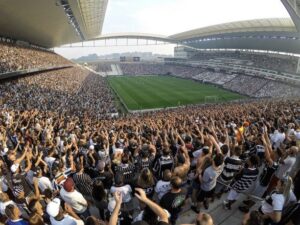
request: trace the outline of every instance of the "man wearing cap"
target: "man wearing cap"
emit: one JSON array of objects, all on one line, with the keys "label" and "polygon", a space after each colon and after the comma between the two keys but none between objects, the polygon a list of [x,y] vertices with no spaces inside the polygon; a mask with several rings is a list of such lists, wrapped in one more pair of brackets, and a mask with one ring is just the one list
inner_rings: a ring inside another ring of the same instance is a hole
[{"label": "man wearing cap", "polygon": [[46,211],[47,213],[50,217],[51,225],[81,225],[85,224],[83,222],[76,214],[69,205],[65,204],[64,206],[65,210],[67,213],[65,213],[61,206],[61,202],[60,199],[56,198],[49,202],[46,208]]},{"label": "man wearing cap", "polygon": [[72,178],[67,178],[63,185],[63,187],[60,191],[60,195],[65,202],[68,203],[81,218],[86,218],[90,215],[87,202],[81,193],[76,190],[75,191],[75,186],[74,182]]}]

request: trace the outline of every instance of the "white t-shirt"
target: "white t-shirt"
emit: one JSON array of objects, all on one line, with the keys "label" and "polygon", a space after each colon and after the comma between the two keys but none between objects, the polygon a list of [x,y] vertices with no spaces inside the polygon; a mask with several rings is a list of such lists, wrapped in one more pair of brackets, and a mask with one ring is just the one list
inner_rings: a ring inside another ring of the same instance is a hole
[{"label": "white t-shirt", "polygon": [[272,213],[276,211],[282,211],[283,207],[284,207],[285,199],[283,195],[284,194],[280,194],[274,193],[271,195],[272,201],[272,205],[271,205],[265,201],[262,202],[262,207],[261,209],[264,214],[267,214]]},{"label": "white t-shirt", "polygon": [[298,130],[294,132],[295,135],[297,140],[300,140],[300,130],[299,132]]},{"label": "white t-shirt", "polygon": [[193,152],[192,154],[194,158],[196,158],[201,157],[203,150],[201,149],[203,148],[199,149]]},{"label": "white t-shirt", "polygon": [[294,157],[288,156],[284,161],[284,163],[279,165],[279,167],[277,171],[275,173],[276,177],[280,179],[283,179],[291,170],[296,161],[296,157]]},{"label": "white t-shirt", "polygon": [[88,205],[86,200],[85,199],[82,194],[75,190],[72,192],[67,192],[63,187],[60,191],[60,195],[64,201],[70,205],[74,210],[77,213],[82,213],[87,210],[87,205]]},{"label": "white t-shirt", "polygon": [[284,133],[280,133],[277,129],[273,134],[270,134],[270,138],[272,143],[275,147],[276,148],[280,147],[280,145],[285,139],[285,135]]},{"label": "white t-shirt", "polygon": [[8,190],[8,186],[6,178],[3,176],[1,176],[0,179],[1,188],[3,189],[0,189],[4,192],[6,192]]},{"label": "white t-shirt", "polygon": [[192,166],[196,165],[197,163],[198,158],[201,157],[203,150],[201,149],[203,148],[199,149],[195,151],[192,153],[193,157],[192,162]]},{"label": "white t-shirt", "polygon": [[45,177],[41,176],[43,177],[37,178],[38,180],[38,185],[41,191],[42,192],[43,192],[47,189],[53,190],[53,187],[51,181],[50,182],[49,178]]},{"label": "white t-shirt", "polygon": [[170,181],[167,181],[159,180],[156,185],[155,190],[156,194],[157,192],[158,199],[161,199],[163,196],[164,195],[169,191],[171,190],[171,188]]},{"label": "white t-shirt", "polygon": [[119,153],[122,154],[123,153],[123,149],[121,148],[117,148],[113,147],[113,154]]},{"label": "white t-shirt", "polygon": [[128,202],[132,199],[131,192],[132,194],[132,190],[130,186],[131,185],[124,185],[126,186],[118,187],[112,186],[110,190],[111,194],[113,194],[117,191],[121,193],[122,194],[122,198],[123,202]]},{"label": "white t-shirt", "polygon": [[60,221],[55,220],[53,217],[50,217],[50,219],[51,225],[84,225],[83,221],[79,220],[77,220],[74,218],[68,215],[64,215],[64,219],[63,219]]},{"label": "white t-shirt", "polygon": [[44,158],[44,160],[47,164],[49,168],[52,168],[53,163],[55,162],[56,158],[47,156]]}]

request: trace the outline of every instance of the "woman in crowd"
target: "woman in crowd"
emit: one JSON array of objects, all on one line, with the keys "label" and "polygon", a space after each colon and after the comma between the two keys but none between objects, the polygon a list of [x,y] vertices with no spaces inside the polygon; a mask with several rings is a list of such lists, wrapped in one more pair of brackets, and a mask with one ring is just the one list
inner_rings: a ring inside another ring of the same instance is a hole
[{"label": "woman in crowd", "polygon": [[153,197],[154,191],[155,186],[156,182],[154,177],[149,168],[144,168],[141,172],[137,180],[136,187],[144,189],[145,193],[146,193],[147,197],[151,199]]},{"label": "woman in crowd", "polygon": [[107,209],[108,203],[107,194],[103,184],[101,180],[97,179],[96,179],[93,184],[92,193],[93,200],[95,205],[98,209],[99,210],[99,214],[102,220],[106,219],[105,218],[105,209]]},{"label": "woman in crowd", "polygon": [[261,207],[259,208],[259,212],[261,213],[263,220],[264,218],[265,223],[279,223],[282,218],[282,212],[284,207],[288,202],[290,198],[290,195],[292,183],[292,180],[289,176],[287,179],[283,180],[279,180],[275,190],[272,191],[270,195],[268,195],[262,203]]}]

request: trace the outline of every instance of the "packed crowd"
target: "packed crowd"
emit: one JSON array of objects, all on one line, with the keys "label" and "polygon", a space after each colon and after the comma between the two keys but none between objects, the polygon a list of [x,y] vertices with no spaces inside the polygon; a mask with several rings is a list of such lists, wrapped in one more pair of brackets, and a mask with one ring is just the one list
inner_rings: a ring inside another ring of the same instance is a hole
[{"label": "packed crowd", "polygon": [[19,110],[38,110],[46,112],[56,112],[63,113],[67,116],[74,114],[81,118],[85,116],[100,118],[106,117],[116,112],[115,106],[114,105],[112,92],[107,84],[107,80],[98,75],[91,73],[87,70],[77,67],[70,68],[47,72],[37,74],[21,78],[0,84],[1,93],[0,94],[1,108]]},{"label": "packed crowd", "polygon": [[165,75],[167,72],[164,67],[164,64],[152,63],[119,63],[120,67],[124,75],[154,75],[152,74],[161,75]]},{"label": "packed crowd", "polygon": [[20,70],[38,68],[46,68],[59,66],[72,65],[72,63],[64,58],[52,52],[28,47],[23,47],[15,44],[9,43],[0,42],[0,74],[3,73],[12,72]]},{"label": "packed crowd", "polygon": [[193,79],[200,80],[204,82],[212,83],[220,85],[223,85],[228,82],[234,79],[237,75],[233,74],[225,74],[216,72],[206,71],[204,72],[192,77]]},{"label": "packed crowd", "polygon": [[295,86],[291,86],[286,84],[283,84],[277,81],[269,81],[266,85],[257,92],[255,93],[255,97],[276,97],[293,96],[299,96],[299,92],[300,92],[299,88]]},{"label": "packed crowd", "polygon": [[[198,61],[202,61],[215,59],[216,60],[224,61],[227,59],[237,59],[236,64],[244,64],[244,65],[257,67],[280,71],[284,72],[295,73],[297,68],[298,60],[300,58],[293,56],[277,56],[271,55],[242,52],[237,51],[235,52],[199,52],[189,60]],[[233,63],[235,61],[230,61]]]},{"label": "packed crowd", "polygon": [[91,64],[94,68],[95,70],[101,72],[99,71],[105,72],[113,70],[111,68],[111,63],[98,63],[96,64]]},{"label": "packed crowd", "polygon": [[119,63],[120,67],[122,70],[124,75],[154,75],[152,74],[159,75],[164,75],[168,74],[173,75],[184,77],[190,77],[198,74],[202,72],[204,70],[203,69],[195,67],[178,65],[170,64],[171,65],[159,63]]},{"label": "packed crowd", "polygon": [[299,224],[300,194],[299,148],[300,144],[300,104],[299,100],[287,101],[260,101],[242,104],[230,104],[190,107],[144,114],[128,115],[117,119],[96,116],[104,113],[112,107],[110,92],[101,76],[90,74],[81,68],[72,68],[32,76],[4,83],[0,87],[1,91],[0,162],[0,207],[1,221],[9,225],[33,225],[48,224],[55,225],[150,224],[176,224],[183,207],[187,205],[197,213],[194,219],[194,224],[213,225],[213,218],[202,210],[209,208],[209,202],[225,194],[224,210],[230,210],[243,193],[253,193],[263,198],[259,209],[252,208],[252,199],[247,199],[239,209],[246,213],[242,223],[247,225],[274,224]]},{"label": "packed crowd", "polygon": [[247,95],[252,96],[259,90],[265,86],[268,82],[268,80],[256,77],[247,76],[243,75],[239,75],[241,76],[238,76],[229,82],[225,83],[223,87],[227,89],[229,89],[235,91],[239,93],[243,93]]}]

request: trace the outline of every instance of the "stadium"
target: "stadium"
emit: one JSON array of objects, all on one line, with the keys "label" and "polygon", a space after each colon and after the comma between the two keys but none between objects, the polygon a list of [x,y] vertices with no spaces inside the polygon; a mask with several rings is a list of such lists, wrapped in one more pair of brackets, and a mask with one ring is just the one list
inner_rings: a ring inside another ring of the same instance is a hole
[{"label": "stadium", "polygon": [[[115,0],[0,0],[0,215],[0,224],[11,225],[121,225],[134,224],[163,225],[171,224],[224,225],[300,225],[300,0],[278,0],[289,18],[264,18],[227,22],[186,30],[170,35],[136,32],[103,33],[103,27],[107,14],[115,9],[107,6]],[[169,56],[148,57],[135,53],[109,58],[76,61],[57,53],[57,49],[76,48],[80,52],[87,48],[94,50],[99,47],[128,47],[132,44],[136,46],[172,46],[173,54]],[[127,8],[134,8],[130,1],[117,2]]]}]

